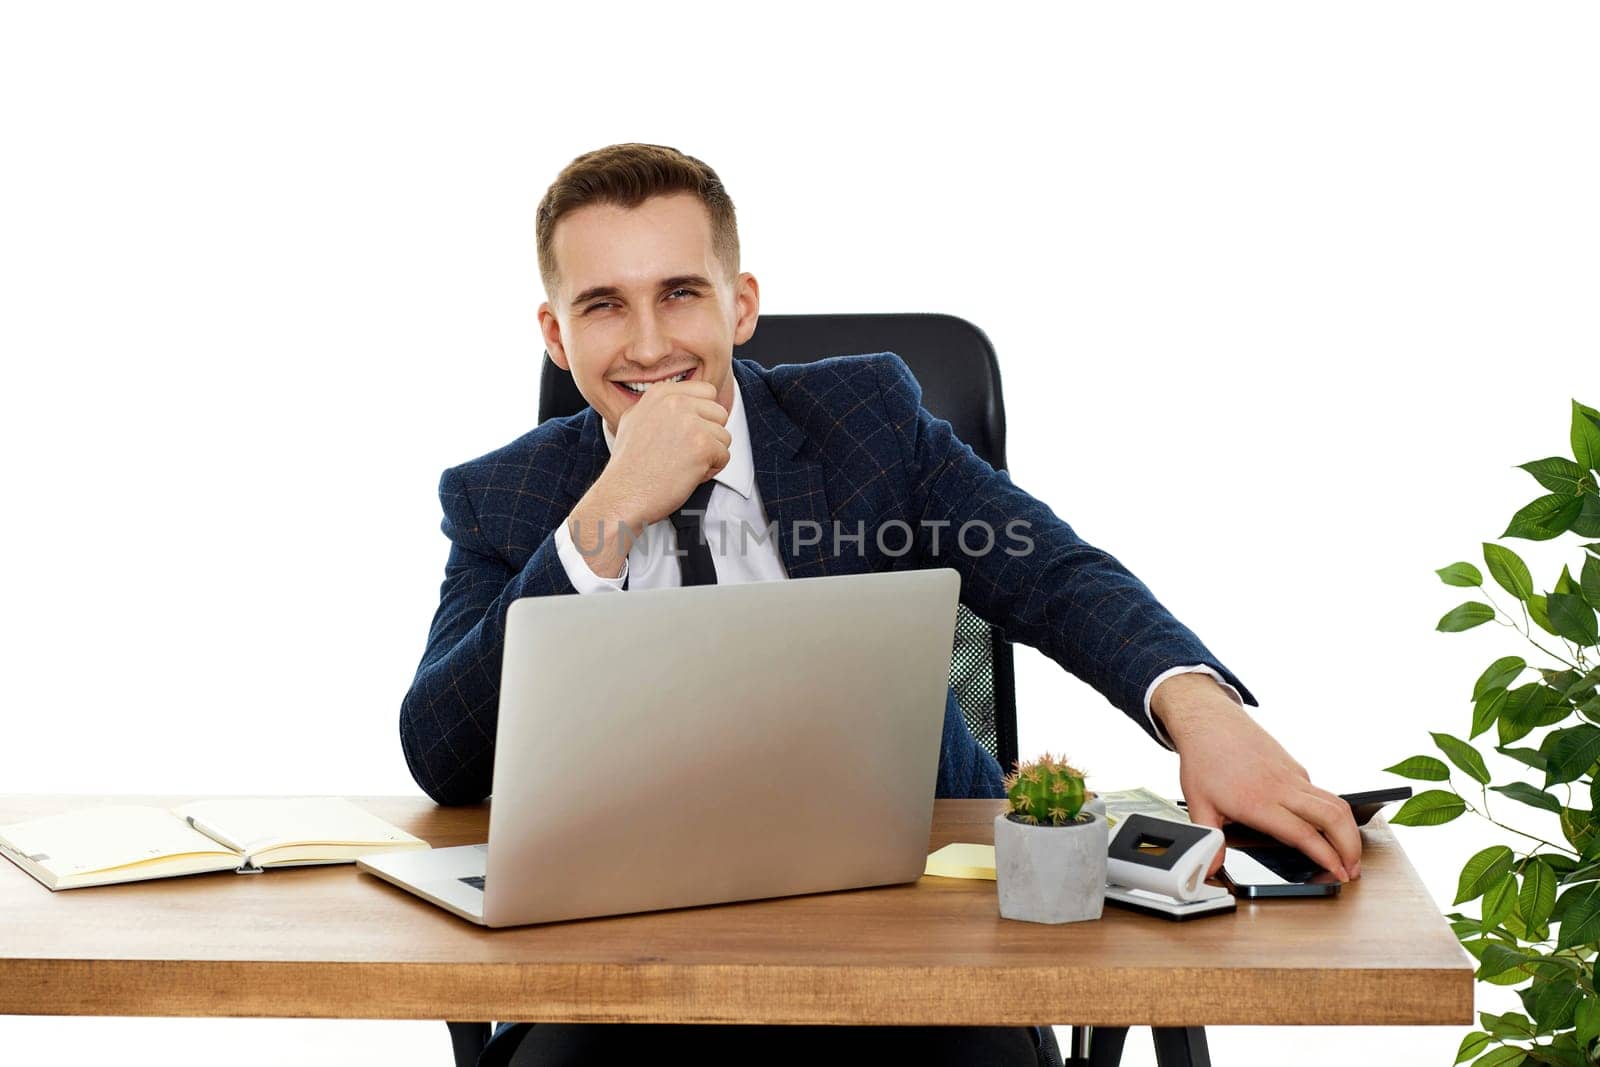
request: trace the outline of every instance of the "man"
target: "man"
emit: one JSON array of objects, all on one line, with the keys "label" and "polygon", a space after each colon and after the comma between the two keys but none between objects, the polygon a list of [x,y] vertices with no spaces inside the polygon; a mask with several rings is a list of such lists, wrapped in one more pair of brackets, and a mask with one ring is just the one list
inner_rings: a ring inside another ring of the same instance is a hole
[{"label": "man", "polygon": [[[599,595],[697,581],[747,581],[905,567],[906,557],[890,558],[873,529],[898,520],[913,530],[915,562],[958,569],[965,602],[1010,638],[1034,645],[1089,682],[1180,757],[1180,782],[1193,820],[1210,826],[1240,820],[1295,846],[1344,879],[1359,875],[1360,839],[1347,804],[1325,791],[1243,710],[1243,685],[1116,560],[1081,541],[1053,512],[982,461],[920,406],[920,389],[896,356],[852,357],[767,371],[731,355],[757,328],[760,286],[740,269],[733,205],[714,172],[699,161],[658,145],[616,145],[577,158],[553,182],[538,211],[538,254],[547,300],[538,311],[546,348],[591,405],[581,414],[544,424],[505,448],[444,473],[439,490],[452,549],[427,649],[401,712],[402,745],[417,783],[440,803],[478,802],[489,792],[504,616],[510,601],[528,595]],[[938,786],[941,795],[998,796],[998,769],[968,733],[950,698]],[[954,534],[969,522],[993,531],[987,551],[974,552]],[[689,525],[681,547],[676,534],[685,516],[703,517],[708,553],[695,549]],[[714,654],[686,636],[685,655],[706,657],[708,685],[716,685]],[[798,529],[801,520],[832,523],[817,542]],[[867,537],[839,548],[838,528],[851,538],[865,521]],[[627,668],[626,634],[614,639],[620,669]],[[1022,532],[1026,552],[1005,540]]]}]

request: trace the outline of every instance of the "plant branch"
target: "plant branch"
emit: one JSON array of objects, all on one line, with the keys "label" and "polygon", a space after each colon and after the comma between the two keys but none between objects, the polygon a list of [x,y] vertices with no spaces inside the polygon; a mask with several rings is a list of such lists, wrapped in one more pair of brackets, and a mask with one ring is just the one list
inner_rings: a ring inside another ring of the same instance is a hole
[{"label": "plant branch", "polygon": [[[1531,637],[1532,624],[1528,617],[1526,603],[1518,598],[1525,617],[1524,627],[1516,626],[1515,617],[1503,610],[1489,593],[1487,585],[1481,585],[1480,590],[1498,615],[1504,615],[1508,621],[1502,625],[1509,625],[1528,641],[1545,654],[1573,669],[1581,669],[1581,665],[1566,657],[1551,651]],[[1569,645],[1568,655],[1578,658],[1571,650]],[[1567,644],[1563,638],[1563,645]]]},{"label": "plant branch", "polygon": [[[1555,844],[1537,836],[1500,822],[1492,817],[1487,811],[1487,804],[1483,805],[1485,809],[1481,811],[1463,798],[1462,799],[1468,810],[1506,831],[1514,833],[1545,846],[1553,850],[1565,853],[1576,858],[1581,858],[1581,854],[1573,849]],[[1529,856],[1534,855],[1530,851]]]}]

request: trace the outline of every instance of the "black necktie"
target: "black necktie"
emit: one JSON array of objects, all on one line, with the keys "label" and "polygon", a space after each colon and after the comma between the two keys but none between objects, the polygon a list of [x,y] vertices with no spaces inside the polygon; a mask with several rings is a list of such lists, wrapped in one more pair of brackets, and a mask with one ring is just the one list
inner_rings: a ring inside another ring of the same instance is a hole
[{"label": "black necktie", "polygon": [[699,485],[680,508],[669,517],[677,535],[681,584],[685,586],[718,584],[711,553],[703,535],[703,520],[705,510],[715,483],[714,478]]}]

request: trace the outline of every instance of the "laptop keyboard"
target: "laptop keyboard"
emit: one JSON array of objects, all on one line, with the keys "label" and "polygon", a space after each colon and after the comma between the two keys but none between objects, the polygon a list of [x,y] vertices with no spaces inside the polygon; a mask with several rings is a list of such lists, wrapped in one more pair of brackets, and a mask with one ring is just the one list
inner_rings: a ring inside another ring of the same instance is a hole
[{"label": "laptop keyboard", "polygon": [[485,876],[467,876],[457,879],[460,881],[481,891],[485,886]]}]

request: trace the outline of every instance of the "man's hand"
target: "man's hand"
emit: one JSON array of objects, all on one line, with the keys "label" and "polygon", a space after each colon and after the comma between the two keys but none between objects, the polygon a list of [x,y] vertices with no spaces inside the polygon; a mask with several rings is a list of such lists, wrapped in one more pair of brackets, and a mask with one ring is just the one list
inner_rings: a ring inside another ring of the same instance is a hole
[{"label": "man's hand", "polygon": [[[1152,696],[1151,710],[1161,721],[1180,756],[1180,782],[1191,820],[1198,825],[1221,827],[1227,821],[1243,823],[1296,848],[1345,881],[1360,875],[1361,838],[1348,803],[1311,783],[1307,772],[1207,675],[1192,673],[1176,675],[1164,681]],[[1214,875],[1224,859],[1220,851],[1208,874]]]},{"label": "man's hand", "polygon": [[667,518],[682,505],[694,489],[725,467],[730,460],[731,434],[724,428],[730,414],[716,399],[716,387],[701,380],[655,384],[620,418],[615,437],[613,455],[597,484],[603,481],[610,496],[646,525]]},{"label": "man's hand", "polygon": [[732,438],[725,425],[730,413],[716,399],[716,387],[698,379],[654,385],[619,419],[610,462],[568,517],[569,532],[594,574],[614,578],[620,574],[631,544],[649,524],[665,519],[680,507],[695,489],[730,463]]}]

